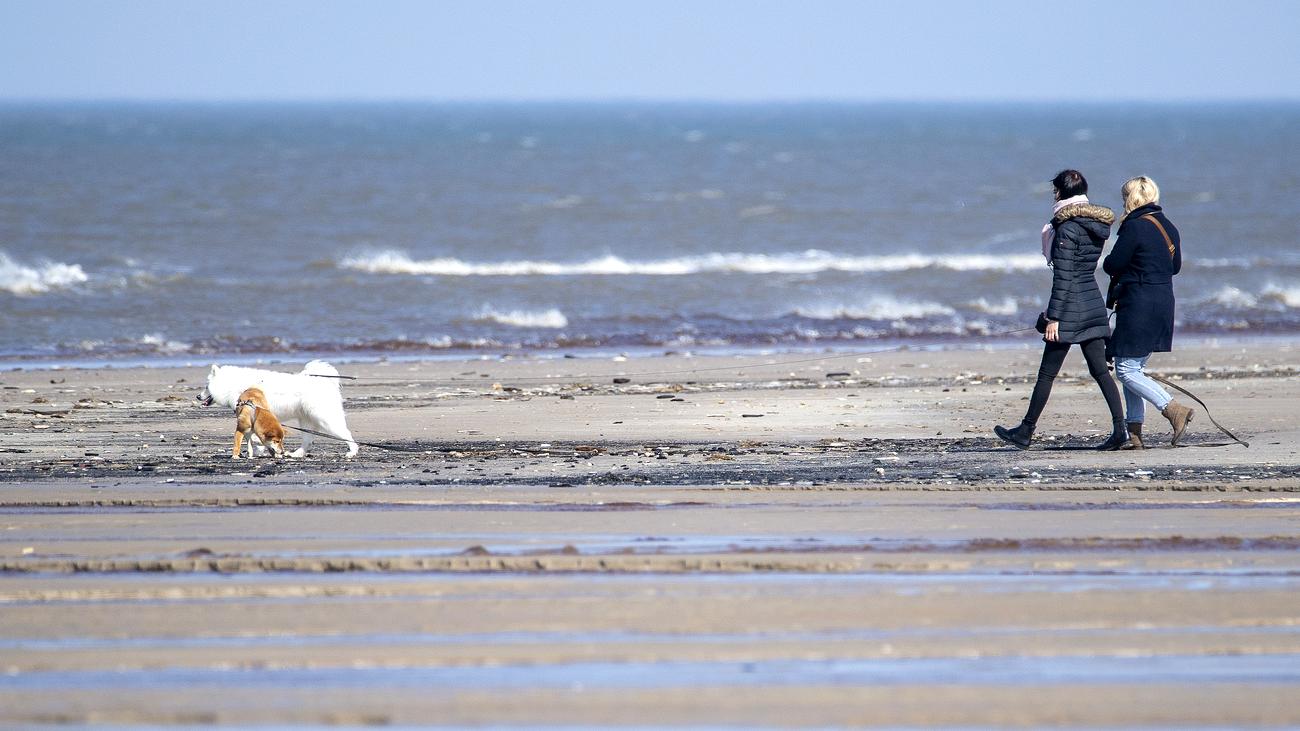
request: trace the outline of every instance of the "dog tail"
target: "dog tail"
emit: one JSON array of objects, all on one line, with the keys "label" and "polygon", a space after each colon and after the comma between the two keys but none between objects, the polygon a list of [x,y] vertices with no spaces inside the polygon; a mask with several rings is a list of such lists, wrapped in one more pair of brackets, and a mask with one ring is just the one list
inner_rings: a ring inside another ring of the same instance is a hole
[{"label": "dog tail", "polygon": [[327,362],[322,360],[312,360],[305,365],[301,373],[305,375],[322,375],[335,376],[339,375],[337,370]]},{"label": "dog tail", "polygon": [[332,365],[322,360],[312,360],[306,364],[300,374],[315,377],[308,379],[316,383],[312,385],[318,389],[327,389],[335,391],[341,391],[341,385],[338,372]]},{"label": "dog tail", "polygon": [[322,360],[312,360],[306,364],[301,372],[302,375],[323,376],[339,376],[338,371],[329,363]]}]

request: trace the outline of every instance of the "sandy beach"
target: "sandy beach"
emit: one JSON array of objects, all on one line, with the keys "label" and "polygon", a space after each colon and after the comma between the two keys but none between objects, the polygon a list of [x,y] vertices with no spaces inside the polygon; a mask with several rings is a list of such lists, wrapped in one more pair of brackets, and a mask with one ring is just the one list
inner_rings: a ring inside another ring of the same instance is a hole
[{"label": "sandy beach", "polygon": [[[587,729],[1300,729],[1300,56],[1294,50],[1300,3],[1259,2],[1238,13],[1213,3],[982,4],[813,2],[52,2],[3,3],[0,12],[0,318],[0,729],[322,728]],[[1099,452],[1126,443],[1102,369],[1104,336],[1127,383],[1166,407],[1147,409],[1143,449]],[[996,437],[1023,422],[1040,369],[1052,373],[1068,353],[1027,451]],[[288,458],[234,454],[239,417]],[[1192,419],[1135,373],[1143,354]]]},{"label": "sandy beach", "polygon": [[[349,461],[341,444],[321,441],[306,460],[230,460],[234,417],[195,403],[207,366],[0,372],[0,723],[481,724],[764,726],[1274,726],[1299,724],[1300,589],[1300,351],[1285,341],[1204,341],[1153,359],[1153,368],[1199,394],[1251,447],[1230,444],[1200,412],[1181,448],[1170,448],[1164,421],[1152,413],[1145,452],[1095,453],[1107,427],[1105,407],[1076,352],[1069,357],[1031,452],[1004,447],[990,429],[1020,419],[1039,359],[1036,347],[876,353],[806,362],[820,354],[694,357],[499,359],[340,364],[350,428],[366,445]],[[295,372],[301,362],[265,366]]]}]

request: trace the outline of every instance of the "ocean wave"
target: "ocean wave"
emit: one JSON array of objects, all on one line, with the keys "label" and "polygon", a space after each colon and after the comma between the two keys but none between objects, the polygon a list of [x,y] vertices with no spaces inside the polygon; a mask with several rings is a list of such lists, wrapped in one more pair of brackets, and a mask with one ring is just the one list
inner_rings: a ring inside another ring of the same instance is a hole
[{"label": "ocean wave", "polygon": [[362,340],[293,341],[276,336],[259,335],[247,336],[223,335],[199,338],[192,342],[176,341],[159,334],[150,334],[139,337],[101,340],[88,339],[73,343],[60,343],[52,349],[55,354],[69,356],[98,356],[103,357],[148,356],[171,357],[183,355],[216,356],[223,354],[265,354],[377,352],[411,353],[434,352],[453,349],[471,350],[491,348],[510,347],[509,343],[487,338],[469,338],[457,339],[444,335],[425,338],[397,338]]},{"label": "ocean wave", "polygon": [[974,311],[989,315],[1008,316],[1018,313],[1020,309],[1018,304],[1015,298],[1008,296],[997,302],[991,302],[987,299],[982,297],[976,300],[967,303],[967,307]]},{"label": "ocean wave", "polygon": [[0,251],[0,289],[16,295],[28,295],[39,294],[88,281],[88,277],[79,265],[48,261],[31,266],[18,263],[5,253]]},{"label": "ocean wave", "polygon": [[935,302],[926,302],[906,301],[883,297],[879,297],[860,305],[821,305],[809,307],[795,308],[794,314],[804,318],[820,320],[900,320],[950,316],[956,314],[952,308]]},{"label": "ocean wave", "polygon": [[620,275],[677,276],[707,273],[786,274],[810,274],[828,271],[863,273],[883,273],[930,269],[943,269],[955,271],[1030,271],[1045,268],[1041,256],[1036,254],[1007,255],[979,254],[934,255],[913,253],[891,255],[849,256],[818,250],[779,254],[714,253],[657,260],[632,261],[613,255],[573,263],[525,260],[490,263],[474,263],[451,257],[417,260],[400,251],[389,250],[347,256],[336,262],[339,268],[369,273],[450,276],[531,276]]},{"label": "ocean wave", "polygon": [[1300,309],[1300,286],[1294,285],[1285,287],[1273,284],[1270,284],[1264,288],[1261,294],[1262,298],[1279,303],[1290,309]]},{"label": "ocean wave", "polygon": [[156,352],[166,354],[177,354],[191,351],[193,347],[191,344],[179,341],[169,339],[159,334],[148,334],[139,339],[140,345],[145,348],[151,349]]},{"label": "ocean wave", "polygon": [[116,338],[109,340],[99,340],[91,339],[83,340],[71,345],[62,345],[57,348],[58,351],[102,355],[138,355],[171,356],[200,351],[196,344],[172,340],[161,334],[153,333],[133,338]]},{"label": "ocean wave", "polygon": [[1258,260],[1254,260],[1247,258],[1235,257],[1237,258],[1209,258],[1197,259],[1192,263],[1194,267],[1201,268],[1249,268],[1255,265]]},{"label": "ocean wave", "polygon": [[475,321],[486,321],[515,327],[557,329],[568,327],[568,319],[560,310],[553,308],[542,311],[512,310],[507,312],[498,312],[489,307],[484,307],[475,317]]},{"label": "ocean wave", "polygon": [[1235,257],[1201,258],[1183,259],[1187,266],[1199,269],[1203,268],[1214,269],[1239,269],[1258,270],[1282,267],[1287,268],[1300,266],[1300,254],[1294,252],[1278,251],[1267,257]]},{"label": "ocean wave", "polygon": [[1275,310],[1300,309],[1300,286],[1285,286],[1274,284],[1268,284],[1257,294],[1245,291],[1237,287],[1229,285],[1222,286],[1209,297],[1204,300],[1205,304],[1216,305],[1225,309],[1237,311],[1250,310]]},{"label": "ocean wave", "polygon": [[1230,309],[1252,309],[1258,306],[1258,300],[1256,296],[1230,285],[1225,285],[1208,297],[1205,302]]}]

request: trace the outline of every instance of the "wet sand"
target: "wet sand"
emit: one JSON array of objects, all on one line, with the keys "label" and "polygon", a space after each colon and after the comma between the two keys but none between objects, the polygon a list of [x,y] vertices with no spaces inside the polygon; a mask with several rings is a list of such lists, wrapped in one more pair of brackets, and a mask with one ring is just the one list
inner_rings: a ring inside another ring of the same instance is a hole
[{"label": "wet sand", "polygon": [[[1286,345],[1198,347],[1157,358],[1160,369],[1201,395],[1252,447],[1226,446],[1201,413],[1181,448],[1102,454],[1082,448],[1103,438],[1105,407],[1073,354],[1042,423],[1041,449],[1019,453],[991,439],[990,426],[1020,417],[1038,358],[1034,350],[893,353],[807,364],[767,364],[801,356],[347,364],[346,407],[357,439],[389,445],[345,461],[342,446],[323,442],[308,460],[229,460],[233,416],[193,404],[206,368],[19,371],[0,375],[0,723],[125,723],[804,726],[1269,726],[1300,724],[1300,459],[1300,355]],[[1149,442],[1168,441],[1152,414]]]}]

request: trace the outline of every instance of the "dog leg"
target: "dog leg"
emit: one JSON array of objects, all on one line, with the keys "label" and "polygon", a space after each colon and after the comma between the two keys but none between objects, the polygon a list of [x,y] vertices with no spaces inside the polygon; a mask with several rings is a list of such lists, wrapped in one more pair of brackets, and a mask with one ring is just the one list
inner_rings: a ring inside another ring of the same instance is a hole
[{"label": "dog leg", "polygon": [[243,438],[243,432],[237,428],[234,435],[234,446],[232,455],[232,459],[237,460],[241,458],[240,454]]},{"label": "dog leg", "polygon": [[334,431],[335,435],[347,441],[348,450],[346,456],[348,459],[353,457],[359,452],[359,447],[353,438],[348,428],[344,424],[338,431]]},{"label": "dog leg", "polygon": [[359,447],[353,438],[347,426],[345,416],[341,408],[331,408],[320,414],[314,415],[319,430],[346,441],[348,449],[346,457],[351,458],[358,453]]},{"label": "dog leg", "polygon": [[[302,432],[302,445],[296,450],[288,455],[297,458],[301,458],[306,456],[311,444],[313,436],[307,432]],[[299,419],[297,424],[302,425],[304,420],[303,419]]]}]

